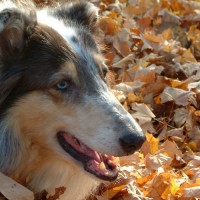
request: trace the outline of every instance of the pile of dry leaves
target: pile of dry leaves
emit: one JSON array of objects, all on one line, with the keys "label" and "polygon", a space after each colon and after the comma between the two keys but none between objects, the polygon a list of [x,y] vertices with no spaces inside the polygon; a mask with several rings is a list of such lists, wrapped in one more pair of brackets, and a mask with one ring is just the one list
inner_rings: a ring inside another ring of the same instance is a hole
[{"label": "pile of dry leaves", "polygon": [[[105,54],[110,71],[108,77],[112,88],[118,99],[138,122],[146,134],[147,140],[140,151],[128,157],[121,158],[121,171],[119,179],[114,183],[100,189],[101,196],[90,197],[91,199],[138,200],[147,200],[151,199],[156,200],[187,200],[200,199],[200,80],[200,29],[200,2],[187,0],[90,0],[99,7],[101,16],[99,24],[99,36],[106,45]],[[48,1],[34,0],[39,4],[49,3]]]},{"label": "pile of dry leaves", "polygon": [[110,79],[112,87],[118,99],[138,122],[146,134],[147,140],[140,151],[131,156],[127,157],[121,159],[121,170],[120,179],[114,184],[108,186],[102,197],[97,199],[126,199],[181,200],[187,200],[200,199],[200,63],[198,62],[200,59],[200,1],[177,0],[102,0],[104,1],[92,0],[100,9],[102,17],[100,20],[100,35],[107,46],[105,53],[110,71]]}]

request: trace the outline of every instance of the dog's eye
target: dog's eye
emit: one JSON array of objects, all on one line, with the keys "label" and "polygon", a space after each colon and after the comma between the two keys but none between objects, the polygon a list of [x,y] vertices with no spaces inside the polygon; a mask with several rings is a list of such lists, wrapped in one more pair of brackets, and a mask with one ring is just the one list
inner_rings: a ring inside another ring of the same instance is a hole
[{"label": "dog's eye", "polygon": [[108,72],[108,68],[104,62],[102,65],[102,69],[103,75],[105,78]]},{"label": "dog's eye", "polygon": [[63,80],[57,84],[56,87],[57,90],[64,91],[68,88],[69,85],[67,81],[65,80]]},{"label": "dog's eye", "polygon": [[108,69],[107,68],[103,68],[103,71],[102,69],[104,77],[106,77],[107,73],[108,73]]}]

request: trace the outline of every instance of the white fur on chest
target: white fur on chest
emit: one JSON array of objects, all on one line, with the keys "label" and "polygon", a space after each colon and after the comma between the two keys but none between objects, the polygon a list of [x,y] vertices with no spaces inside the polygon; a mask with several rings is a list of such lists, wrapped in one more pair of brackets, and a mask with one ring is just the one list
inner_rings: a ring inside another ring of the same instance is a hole
[{"label": "white fur on chest", "polygon": [[[30,188],[33,184],[36,191],[40,192],[42,190],[40,189],[45,189],[48,193],[48,195],[52,195],[55,194],[55,188],[64,187],[66,188],[64,194],[60,196],[59,200],[75,200],[83,200],[94,192],[97,187],[100,183],[97,179],[91,176],[84,171],[79,168],[69,164],[65,165],[59,164],[58,165],[55,163],[50,166],[49,167],[49,163],[43,168],[36,172],[36,176],[33,177],[35,178],[31,181],[30,186]],[[36,184],[38,188],[35,188]]]}]

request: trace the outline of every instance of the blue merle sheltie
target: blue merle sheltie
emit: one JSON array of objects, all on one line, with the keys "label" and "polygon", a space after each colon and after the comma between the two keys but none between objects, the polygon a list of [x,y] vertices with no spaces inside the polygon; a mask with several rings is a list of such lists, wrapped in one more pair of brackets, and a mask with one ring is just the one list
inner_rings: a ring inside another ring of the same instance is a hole
[{"label": "blue merle sheltie", "polygon": [[119,169],[116,161],[118,157],[130,154],[140,148],[145,139],[141,129],[137,123],[116,99],[107,85],[106,80],[107,69],[97,40],[98,12],[97,8],[91,3],[79,1],[59,5],[54,8],[34,9],[4,0],[0,5],[0,171],[11,177],[17,176],[19,181],[23,182],[26,180],[27,187],[36,193],[45,190],[50,194],[54,193],[54,189],[62,186],[66,188],[65,192],[60,199],[67,200],[84,200],[101,182],[116,180]]}]

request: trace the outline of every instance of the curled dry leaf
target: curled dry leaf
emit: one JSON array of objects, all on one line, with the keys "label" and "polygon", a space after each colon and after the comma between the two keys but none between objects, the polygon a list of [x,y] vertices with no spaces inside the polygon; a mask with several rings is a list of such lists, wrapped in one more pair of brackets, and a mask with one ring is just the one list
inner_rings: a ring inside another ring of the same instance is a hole
[{"label": "curled dry leaf", "polygon": [[160,153],[156,155],[147,154],[145,158],[145,165],[148,169],[157,170],[161,167],[165,167],[170,166],[171,162],[173,159],[169,156],[165,155],[161,153]]},{"label": "curled dry leaf", "polygon": [[173,119],[177,127],[181,127],[186,121],[188,113],[188,110],[185,108],[179,108],[174,111],[174,113],[175,111]]},{"label": "curled dry leaf", "polygon": [[164,103],[169,101],[173,101],[178,105],[185,106],[190,104],[191,102],[195,104],[196,106],[196,101],[194,95],[196,94],[193,92],[189,91],[185,91],[181,89],[169,87],[166,87],[162,93],[160,97],[161,99],[161,103]]},{"label": "curled dry leaf", "polygon": [[132,114],[133,118],[137,119],[139,124],[142,125],[146,123],[151,121],[155,116],[152,111],[151,111],[147,105],[143,104],[133,103],[131,106],[132,110],[135,111],[136,111],[136,112]]},{"label": "curled dry leaf", "polygon": [[184,197],[193,197],[200,198],[200,186],[194,186],[196,187],[185,188],[184,191]]}]

